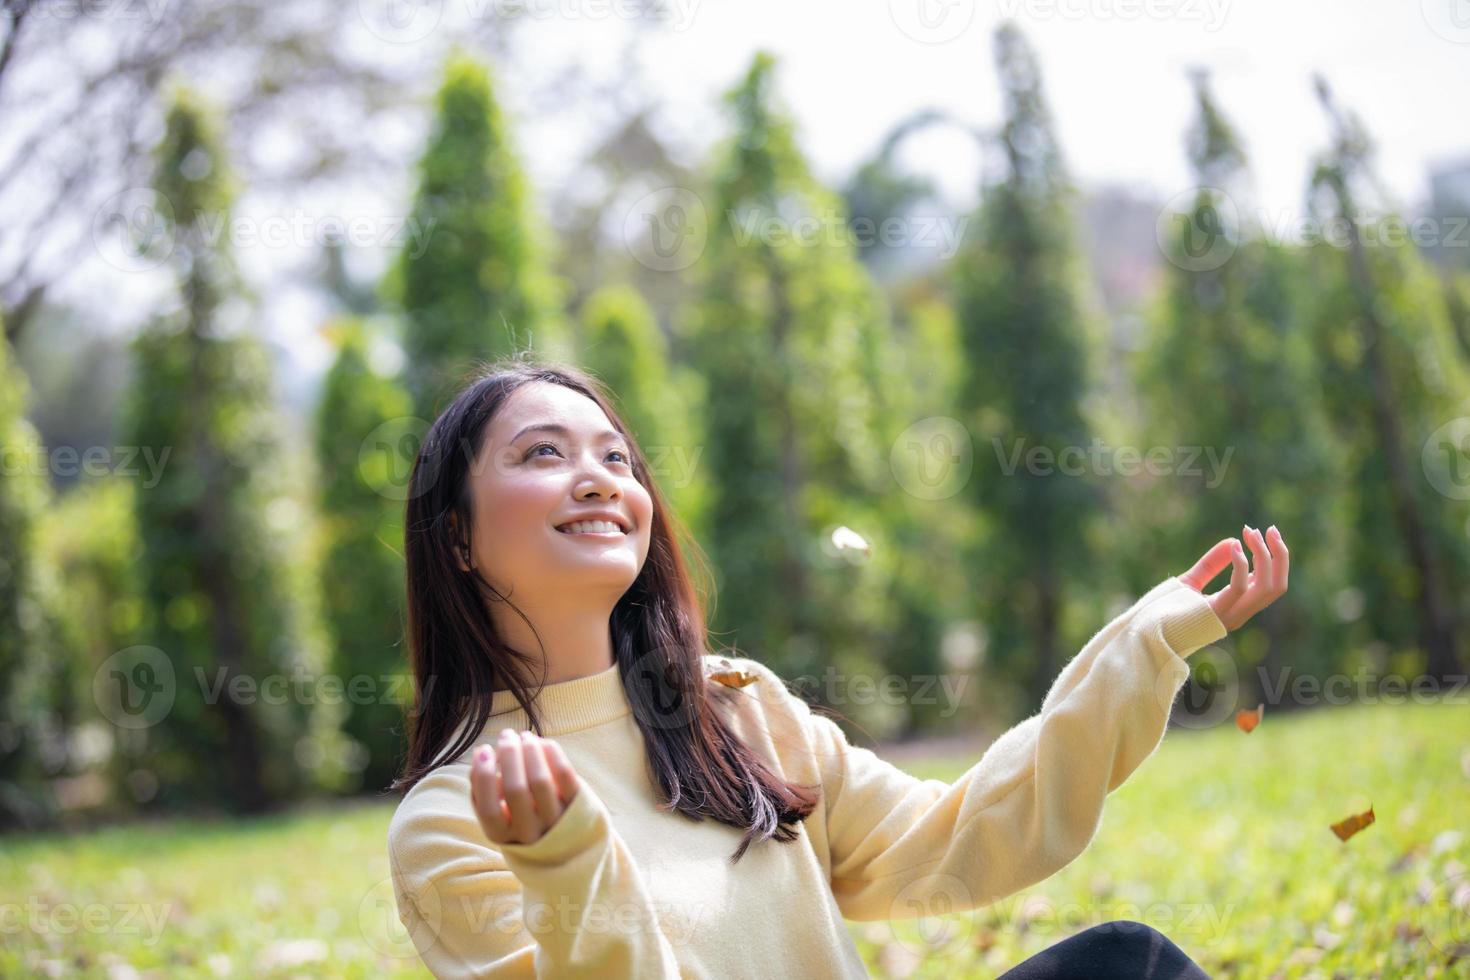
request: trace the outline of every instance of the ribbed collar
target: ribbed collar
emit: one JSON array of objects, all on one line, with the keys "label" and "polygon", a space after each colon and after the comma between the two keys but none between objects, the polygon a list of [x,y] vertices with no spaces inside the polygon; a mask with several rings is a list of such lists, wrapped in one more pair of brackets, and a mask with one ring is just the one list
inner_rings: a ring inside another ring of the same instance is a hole
[{"label": "ribbed collar", "polygon": [[[602,724],[632,713],[624,690],[618,666],[615,662],[611,667],[594,674],[545,685],[531,692],[533,703],[542,725],[542,733],[549,735],[565,734]],[[493,693],[490,718],[484,731],[495,736],[503,728],[508,727],[520,731],[531,727],[527,713],[520,707],[511,691],[504,690]]]}]

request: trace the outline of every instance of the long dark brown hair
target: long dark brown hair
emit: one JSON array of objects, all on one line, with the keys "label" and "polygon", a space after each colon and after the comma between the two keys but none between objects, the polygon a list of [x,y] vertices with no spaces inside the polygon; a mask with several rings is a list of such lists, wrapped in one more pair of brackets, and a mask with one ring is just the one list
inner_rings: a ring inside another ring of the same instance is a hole
[{"label": "long dark brown hair", "polygon": [[651,540],[645,564],[610,616],[613,655],[635,719],[644,736],[650,771],[663,796],[659,809],[682,812],[695,821],[709,818],[746,831],[730,862],[736,863],[752,843],[771,838],[784,843],[798,839],[795,825],[813,812],[820,790],[779,778],[726,724],[715,699],[736,695],[738,690],[705,681],[706,614],[685,562],[680,540],[703,562],[702,553],[660,494],[642,453],[599,378],[576,368],[520,355],[483,366],[430,426],[413,464],[405,516],[407,633],[415,696],[407,714],[408,753],[393,789],[405,793],[432,770],[460,756],[483,734],[495,691],[510,690],[529,718],[532,729],[542,733],[532,692],[545,680],[531,681],[532,668],[545,660],[511,649],[496,632],[486,600],[503,602],[530,625],[529,619],[476,570],[466,573],[455,557],[469,542],[474,519],[470,476],[491,421],[513,391],[534,381],[561,385],[594,400],[629,444],[633,473],[652,498]]}]

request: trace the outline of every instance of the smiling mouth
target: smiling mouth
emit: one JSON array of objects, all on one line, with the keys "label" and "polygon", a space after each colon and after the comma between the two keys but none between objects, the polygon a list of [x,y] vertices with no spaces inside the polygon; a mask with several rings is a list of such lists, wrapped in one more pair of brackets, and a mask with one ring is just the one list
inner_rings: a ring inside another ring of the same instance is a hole
[{"label": "smiling mouth", "polygon": [[570,530],[563,526],[554,528],[558,533],[568,536],[577,537],[581,536],[590,537],[607,538],[611,539],[626,536],[629,532],[619,529],[609,530],[605,529],[587,530]]}]

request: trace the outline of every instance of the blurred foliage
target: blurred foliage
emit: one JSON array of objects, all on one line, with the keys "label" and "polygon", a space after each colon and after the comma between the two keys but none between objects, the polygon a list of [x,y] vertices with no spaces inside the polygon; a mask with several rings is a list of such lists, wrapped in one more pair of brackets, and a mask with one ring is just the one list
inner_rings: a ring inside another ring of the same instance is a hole
[{"label": "blurred foliage", "polygon": [[1291,601],[1274,604],[1256,619],[1265,643],[1240,647],[1241,657],[1273,674],[1288,664],[1302,671],[1329,670],[1337,620],[1332,603],[1347,582],[1342,573],[1346,543],[1330,534],[1342,522],[1344,501],[1340,448],[1328,426],[1305,315],[1300,263],[1286,247],[1263,241],[1258,229],[1235,228],[1232,217],[1247,185],[1247,160],[1235,131],[1219,111],[1204,77],[1197,79],[1197,118],[1187,140],[1198,191],[1191,210],[1178,223],[1168,249],[1169,271],[1138,366],[1137,386],[1147,402],[1144,446],[1188,447],[1195,456],[1190,472],[1165,471],[1120,500],[1128,528],[1154,544],[1140,549],[1145,567],[1133,582],[1136,591],[1153,585],[1159,561],[1182,571],[1222,537],[1244,537],[1244,522],[1262,531],[1277,524],[1293,547]]},{"label": "blurred foliage", "polygon": [[951,268],[966,370],[956,407],[976,440],[977,466],[966,491],[976,512],[983,517],[982,536],[972,556],[974,609],[988,632],[989,661],[998,674],[1021,687],[1033,711],[1065,660],[1096,628],[1095,615],[1071,623],[1070,603],[1093,592],[1100,564],[1093,547],[1095,528],[1104,512],[1097,472],[1066,474],[1056,467],[1029,463],[1032,453],[1047,454],[1060,465],[1067,451],[1089,446],[1093,430],[1083,401],[1095,379],[1095,325],[1087,322],[1080,261],[1071,237],[1074,192],[1062,164],[1036,58],[1015,26],[1008,23],[996,31],[995,56],[1003,97],[1004,121],[997,139],[1006,164],[1004,175],[984,190],[971,237]]},{"label": "blurred foliage", "polygon": [[697,377],[685,367],[671,361],[667,340],[647,303],[636,289],[627,285],[607,285],[589,295],[580,312],[579,363],[606,383],[646,459],[656,482],[687,527],[697,529],[704,525],[708,491],[702,479],[700,428],[698,413],[700,390]]},{"label": "blurred foliage", "polygon": [[[1224,644],[1245,705],[1267,697],[1253,676],[1464,670],[1470,605],[1470,448],[1452,424],[1470,416],[1470,278],[1450,267],[1433,271],[1417,248],[1365,245],[1393,215],[1374,182],[1372,145],[1358,123],[1326,100],[1334,137],[1313,171],[1312,215],[1353,230],[1347,243],[1277,244],[1258,226],[1221,227],[1221,208],[1248,197],[1247,154],[1200,76],[1187,148],[1200,192],[1171,233],[1140,331],[1097,315],[1095,278],[1074,238],[1078,196],[1063,165],[1035,56],[1012,25],[994,38],[1004,117],[983,145],[1000,159],[953,263],[914,265],[915,207],[935,199],[932,184],[897,167],[895,148],[908,132],[953,119],[928,110],[906,118],[836,194],[815,177],[777,93],[777,60],[761,52],[725,96],[727,135],[692,173],[667,153],[648,106],[608,130],[560,242],[545,235],[488,67],[461,50],[444,63],[412,200],[409,243],[377,283],[349,276],[345,245],[329,243],[319,286],[337,310],[321,330],[335,348],[305,437],[283,421],[263,331],[219,231],[242,184],[226,160],[220,119],[186,88],[173,95],[157,157],[158,247],[178,288],[131,345],[131,374],[107,355],[120,339],[87,335],[82,307],[34,314],[57,335],[23,334],[37,365],[28,386],[7,347],[0,358],[0,822],[32,824],[154,807],[206,804],[250,811],[315,792],[379,792],[394,775],[403,749],[402,497],[417,441],[454,385],[475,363],[528,349],[577,362],[606,381],[667,497],[713,562],[712,641],[768,662],[805,694],[882,737],[1006,723],[1031,712],[1068,657],[1122,605],[1247,523],[1284,530],[1297,568],[1289,595]],[[122,472],[76,478],[52,464],[32,422],[60,449],[112,439],[112,391],[127,390],[119,441],[162,462],[156,484]],[[630,240],[653,186],[673,191],[699,228],[650,228],[704,236],[698,264],[668,271]],[[159,724],[131,729],[97,712],[117,685],[148,681],[161,658],[173,666],[173,707]],[[1105,451],[1162,446],[1194,471],[1123,475],[1087,455],[1105,433]],[[865,252],[853,239],[854,221],[897,224],[902,242]],[[827,681],[895,678],[910,684],[899,698],[870,698]],[[1200,234],[1231,249],[1220,263],[1197,262]],[[955,704],[920,684],[975,680]],[[871,551],[831,546],[842,526],[866,538]],[[1059,469],[1079,449],[1081,473]],[[284,679],[284,699],[258,688]]]},{"label": "blurred foliage", "polygon": [[373,348],[383,340],[361,319],[343,319],[328,328],[337,343],[337,357],[326,376],[316,418],[315,449],[321,476],[319,508],[323,525],[324,551],[321,566],[321,588],[325,621],[331,637],[330,674],[341,681],[346,712],[342,731],[357,743],[351,755],[351,788],[382,792],[392,782],[407,746],[402,722],[411,687],[403,639],[407,604],[402,560],[403,500],[422,428],[411,419],[412,402],[396,379],[373,367]]},{"label": "blurred foliage", "polygon": [[[728,644],[791,675],[818,674],[827,664],[850,673],[881,665],[885,640],[897,626],[891,586],[897,563],[879,512],[887,476],[881,379],[888,308],[847,240],[842,200],[814,180],[796,145],[791,123],[774,96],[774,58],[760,52],[740,83],[725,95],[735,131],[715,150],[709,196],[713,216],[701,268],[700,299],[682,323],[692,365],[705,382],[703,463],[710,483],[710,507],[701,539],[717,569],[718,600],[712,618],[718,645]],[[843,525],[855,529],[872,543],[873,559],[864,562],[830,547],[831,534]]]},{"label": "blurred foliage", "polygon": [[0,335],[0,587],[0,827],[40,825],[53,815],[54,805],[43,780],[42,744],[51,725],[46,710],[56,701],[47,690],[58,659],[54,648],[58,638],[49,629],[43,566],[38,560],[38,524],[50,498],[45,449],[26,416],[30,391],[25,377],[14,364],[11,344]]},{"label": "blurred foliage", "polygon": [[422,242],[405,247],[389,281],[389,294],[400,302],[406,322],[407,383],[420,418],[431,421],[475,362],[493,360],[531,347],[555,356],[568,355],[566,328],[559,314],[560,288],[544,264],[546,246],[531,215],[531,194],[510,140],[509,125],[494,95],[489,68],[461,52],[449,59],[437,98],[432,133],[418,169],[419,182],[408,221]]},{"label": "blurred foliage", "polygon": [[[135,341],[136,379],[128,426],[133,444],[172,453],[156,487],[136,496],[145,602],[147,647],[131,648],[118,666],[127,682],[139,684],[140,711],[148,712],[152,697],[173,697],[172,707],[146,731],[148,762],[156,777],[158,805],[200,802],[256,811],[293,796],[339,762],[332,730],[312,726],[321,707],[310,686],[324,668],[311,571],[312,513],[293,492],[304,482],[282,451],[272,396],[270,363],[259,340],[230,321],[226,300],[237,288],[230,256],[221,243],[209,240],[207,226],[228,216],[234,190],[211,112],[189,89],[177,89],[159,154],[157,188],[174,242],[170,261],[178,276],[182,306],[148,325]],[[160,659],[172,663],[172,679],[158,676]]]}]

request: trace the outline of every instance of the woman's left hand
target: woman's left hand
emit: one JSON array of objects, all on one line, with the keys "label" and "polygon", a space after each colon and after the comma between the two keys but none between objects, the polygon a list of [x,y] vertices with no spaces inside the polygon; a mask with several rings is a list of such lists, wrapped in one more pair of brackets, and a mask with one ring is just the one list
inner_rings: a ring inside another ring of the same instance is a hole
[{"label": "woman's left hand", "polygon": [[1205,597],[1227,631],[1233,631],[1250,619],[1254,614],[1272,603],[1287,590],[1290,556],[1282,536],[1274,524],[1264,534],[1245,524],[1243,534],[1255,559],[1255,571],[1250,571],[1240,540],[1236,538],[1223,539],[1214,546],[1187,572],[1178,578],[1198,593],[1227,566],[1233,566],[1230,581],[1224,589]]}]

